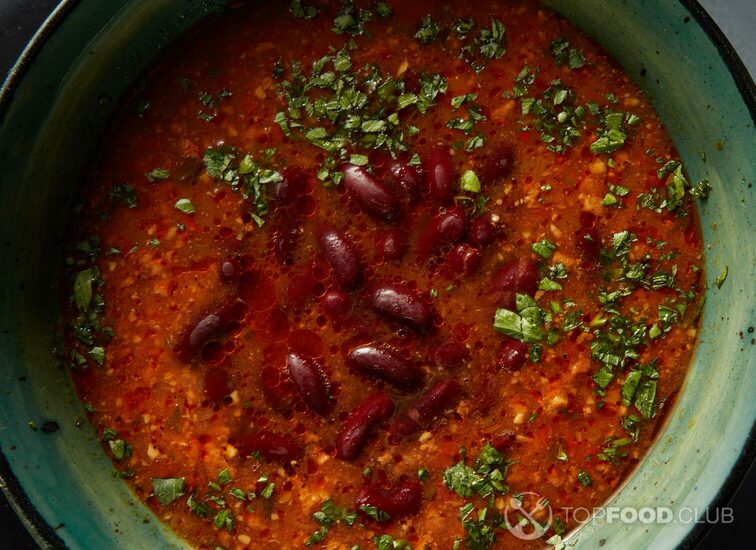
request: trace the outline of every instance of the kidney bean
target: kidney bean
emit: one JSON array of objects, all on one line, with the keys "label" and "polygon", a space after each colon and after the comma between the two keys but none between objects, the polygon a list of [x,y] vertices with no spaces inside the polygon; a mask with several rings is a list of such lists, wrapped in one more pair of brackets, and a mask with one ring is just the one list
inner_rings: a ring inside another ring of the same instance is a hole
[{"label": "kidney bean", "polygon": [[284,205],[292,203],[301,197],[309,194],[313,191],[313,186],[307,174],[299,168],[288,168],[282,175],[282,180],[275,183],[273,187],[274,194],[278,202]]},{"label": "kidney bean", "polygon": [[284,373],[279,367],[267,366],[262,369],[260,376],[260,383],[266,398],[274,408],[281,413],[285,413],[293,408],[298,391],[293,382],[289,379],[288,372]]},{"label": "kidney bean", "polygon": [[363,167],[349,164],[345,164],[343,168],[344,178],[344,186],[350,194],[364,211],[373,216],[388,222],[394,221],[400,217],[400,206],[397,199],[386,187],[383,183],[379,181]]},{"label": "kidney bean", "polygon": [[460,207],[453,207],[440,213],[432,218],[425,227],[418,240],[418,255],[421,260],[424,260],[440,247],[455,243],[463,237],[466,225],[466,218],[464,210]]},{"label": "kidney bean", "polygon": [[283,220],[273,232],[273,237],[274,251],[276,256],[281,263],[288,265],[292,262],[296,248],[302,229],[301,225],[291,219]]},{"label": "kidney bean", "polygon": [[506,144],[502,144],[491,154],[487,158],[483,165],[479,175],[485,183],[494,180],[499,180],[505,178],[511,174],[514,166],[515,156],[515,152],[513,147]]},{"label": "kidney bean", "polygon": [[589,269],[600,265],[600,255],[602,244],[600,236],[595,229],[590,230],[582,229],[576,233],[575,240],[575,245],[580,257],[583,261],[581,266],[585,269]]},{"label": "kidney bean", "polygon": [[429,425],[434,419],[455,406],[462,397],[463,389],[460,383],[454,379],[443,379],[435,383],[432,387],[416,400],[414,404],[403,414],[398,417],[392,424],[392,431],[403,436],[410,435]]},{"label": "kidney bean", "polygon": [[461,367],[470,357],[470,352],[464,344],[450,340],[439,345],[435,351],[434,356],[436,364],[441,367],[449,370]]},{"label": "kidney bean", "polygon": [[418,168],[409,164],[407,158],[400,158],[398,159],[391,159],[388,163],[388,171],[394,183],[401,188],[412,198],[417,197],[420,191],[420,174]]},{"label": "kidney bean", "polygon": [[415,417],[422,424],[426,424],[435,418],[456,405],[461,398],[463,389],[460,383],[455,379],[445,379],[437,382],[424,394],[417,400],[414,406],[409,413],[410,417]]},{"label": "kidney bean", "polygon": [[423,163],[425,173],[428,192],[431,198],[443,204],[452,200],[455,180],[454,170],[451,156],[447,147],[439,147],[432,150]]},{"label": "kidney bean", "polygon": [[532,295],[536,292],[538,284],[537,279],[538,272],[536,264],[529,259],[525,258],[511,260],[503,265],[494,275],[492,281],[492,289],[500,294],[500,302],[502,306],[510,309],[514,308],[515,304],[516,293]]},{"label": "kidney bean", "polygon": [[480,252],[475,248],[465,243],[460,243],[453,247],[446,256],[443,264],[441,270],[445,277],[449,279],[464,279],[473,274],[479,268],[481,257]]},{"label": "kidney bean", "polygon": [[509,371],[515,371],[520,369],[527,359],[529,354],[528,346],[524,343],[509,337],[505,337],[505,339],[501,344],[497,358],[497,367]]},{"label": "kidney bean", "polygon": [[378,254],[386,261],[396,261],[401,260],[405,253],[407,248],[407,238],[405,233],[397,229],[389,229],[380,236],[377,242],[377,246]]},{"label": "kidney bean", "polygon": [[509,450],[514,442],[516,437],[514,432],[509,430],[505,430],[500,432],[496,435],[492,437],[490,443],[495,449],[501,453],[504,453]]},{"label": "kidney bean", "polygon": [[471,223],[468,233],[467,239],[472,245],[484,246],[492,243],[496,238],[499,231],[500,219],[498,215],[489,212],[474,219]]},{"label": "kidney bean", "polygon": [[238,302],[234,300],[227,300],[222,303],[209,307],[194,318],[179,335],[174,349],[181,361],[188,362],[197,357],[208,342],[217,337],[227,330],[229,323],[235,320],[235,307]]},{"label": "kidney bean", "polygon": [[423,372],[418,365],[408,360],[396,350],[386,345],[366,345],[351,350],[346,357],[346,363],[355,370],[364,375],[384,381],[400,389],[411,389],[421,384],[424,377]]},{"label": "kidney bean", "polygon": [[397,284],[383,284],[373,288],[368,299],[370,307],[379,314],[387,318],[407,326],[421,334],[427,334],[434,331],[434,319],[437,314],[433,306],[428,299],[405,285]]},{"label": "kidney bean", "polygon": [[357,250],[354,244],[347,235],[332,228],[327,228],[322,231],[320,237],[320,244],[326,259],[331,267],[334,278],[336,282],[347,287],[356,286],[362,278],[362,270],[360,258]]},{"label": "kidney bean", "polygon": [[208,368],[205,374],[204,381],[204,392],[210,402],[214,404],[220,403],[225,397],[229,395],[231,391],[229,385],[229,377],[225,369],[218,367]]},{"label": "kidney bean", "polygon": [[370,434],[378,425],[388,420],[394,412],[394,403],[385,393],[376,393],[369,396],[356,408],[350,414],[344,423],[341,431],[338,436],[336,444],[337,455],[341,460],[352,461],[358,457]]},{"label": "kidney bean", "polygon": [[479,369],[476,373],[476,377],[473,382],[472,397],[472,404],[481,416],[488,416],[492,407],[500,400],[499,395],[499,372],[493,365],[487,364]]},{"label": "kidney bean", "polygon": [[286,464],[299,459],[303,456],[303,449],[288,435],[271,432],[266,430],[260,431],[249,431],[238,434],[235,438],[235,445],[243,456],[247,456],[253,453],[258,453],[264,458],[270,461]]},{"label": "kidney bean", "polygon": [[326,292],[322,299],[322,304],[327,316],[333,320],[340,323],[345,321],[352,315],[353,307],[352,301],[348,294],[338,289],[333,289]]},{"label": "kidney bean", "polygon": [[221,262],[219,271],[221,280],[225,282],[233,283],[237,281],[240,273],[240,269],[239,262],[233,258],[229,258]]},{"label": "kidney bean", "polygon": [[307,406],[318,414],[325,415],[330,408],[329,395],[329,380],[318,362],[299,353],[290,353],[287,358],[288,371],[304,402]]},{"label": "kidney bean", "polygon": [[362,510],[362,506],[373,507],[386,513],[389,517],[382,521],[388,521],[393,519],[416,514],[420,509],[422,502],[422,486],[417,481],[405,480],[394,486],[383,486],[368,482],[359,490],[356,496],[355,505],[358,510]]},{"label": "kidney bean", "polygon": [[575,245],[580,257],[583,261],[582,266],[585,269],[590,269],[599,265],[600,261],[600,253],[602,245],[601,237],[596,215],[587,211],[581,211],[579,217],[581,227],[575,234]]}]

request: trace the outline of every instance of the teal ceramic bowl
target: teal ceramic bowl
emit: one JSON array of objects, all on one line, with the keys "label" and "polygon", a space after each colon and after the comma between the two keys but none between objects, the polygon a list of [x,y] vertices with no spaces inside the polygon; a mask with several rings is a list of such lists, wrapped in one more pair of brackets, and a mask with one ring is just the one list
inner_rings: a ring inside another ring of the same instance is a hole
[{"label": "teal ceramic bowl", "polygon": [[[162,526],[122,481],[111,476],[111,465],[87,422],[68,375],[52,354],[58,329],[57,282],[60,240],[81,170],[103,124],[123,93],[161,49],[199,20],[224,8],[221,0],[64,0],[32,41],[2,89],[0,100],[0,467],[0,485],[40,545],[48,547],[93,548],[178,548],[186,545]],[[756,414],[756,356],[754,342],[756,283],[756,203],[753,186],[756,175],[756,90],[734,52],[706,14],[693,0],[551,0],[550,5],[599,41],[640,84],[664,120],[693,179],[708,178],[715,187],[710,199],[701,206],[709,287],[700,344],[684,389],[650,453],[609,503],[614,506],[688,508],[695,518],[732,493],[754,456],[752,431]],[[625,524],[594,517],[568,538],[579,548],[668,548],[692,545],[702,530],[701,524],[679,521]],[[28,428],[30,420],[40,426],[53,418],[61,428],[53,434]],[[712,282],[729,265],[729,277],[720,290]]]}]

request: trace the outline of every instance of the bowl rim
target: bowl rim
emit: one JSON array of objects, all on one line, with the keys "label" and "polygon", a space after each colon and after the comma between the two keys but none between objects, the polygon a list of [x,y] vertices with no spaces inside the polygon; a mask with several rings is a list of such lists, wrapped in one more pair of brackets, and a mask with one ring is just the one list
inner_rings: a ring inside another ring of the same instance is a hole
[{"label": "bowl rim", "polygon": [[[711,16],[697,0],[678,0],[709,38],[730,73],[751,116],[752,121],[756,126],[756,84],[737,52]],[[69,548],[56,531],[60,527],[53,527],[45,520],[29,499],[0,448],[0,489],[14,511],[31,536],[40,547],[53,550]],[[0,122],[14,98],[14,92],[20,84],[39,51],[80,0],[61,0],[31,38],[8,73],[0,89]],[[730,473],[709,505],[710,508],[719,508],[729,503],[745,479],[756,458],[756,419],[744,443],[742,450]],[[681,549],[694,549],[711,527],[710,522],[696,523],[680,544]]]}]

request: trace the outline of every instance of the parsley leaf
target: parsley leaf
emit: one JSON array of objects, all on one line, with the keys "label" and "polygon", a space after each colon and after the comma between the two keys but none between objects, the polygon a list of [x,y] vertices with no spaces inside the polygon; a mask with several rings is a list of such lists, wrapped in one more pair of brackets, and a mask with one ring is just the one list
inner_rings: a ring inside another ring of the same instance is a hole
[{"label": "parsley leaf", "polygon": [[423,19],[421,24],[414,37],[422,43],[427,44],[436,41],[439,30],[438,24],[432,19],[430,15],[426,15]]},{"label": "parsley leaf", "polygon": [[154,494],[161,506],[167,506],[184,494],[184,478],[152,478],[151,481]]}]

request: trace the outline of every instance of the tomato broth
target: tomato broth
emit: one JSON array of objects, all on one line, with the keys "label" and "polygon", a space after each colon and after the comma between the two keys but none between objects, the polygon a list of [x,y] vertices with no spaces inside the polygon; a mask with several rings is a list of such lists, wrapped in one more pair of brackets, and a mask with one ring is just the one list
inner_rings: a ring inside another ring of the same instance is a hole
[{"label": "tomato broth", "polygon": [[[694,201],[708,194],[707,182],[688,182],[666,130],[639,88],[604,51],[567,21],[532,1],[444,3],[421,0],[412,2],[255,2],[234,7],[187,37],[144,77],[106,129],[89,166],[70,232],[64,295],[66,352],[76,386],[116,471],[167,525],[196,548],[517,548],[560,543],[575,523],[567,508],[600,506],[642,458],[685,375],[695,346],[703,294],[702,245]],[[549,500],[529,523],[513,509],[541,496]]]}]

